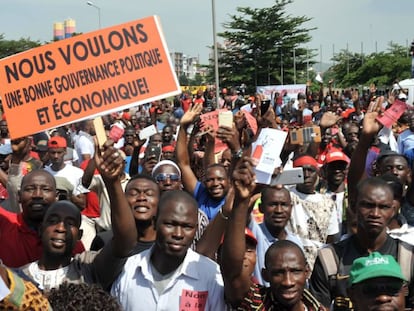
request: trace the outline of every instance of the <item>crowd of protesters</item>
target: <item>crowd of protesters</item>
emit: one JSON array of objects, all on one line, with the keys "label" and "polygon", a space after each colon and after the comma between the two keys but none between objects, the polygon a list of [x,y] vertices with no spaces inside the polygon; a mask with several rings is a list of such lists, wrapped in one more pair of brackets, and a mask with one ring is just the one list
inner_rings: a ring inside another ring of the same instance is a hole
[{"label": "crowd of protesters", "polygon": [[[268,98],[260,94],[245,95],[234,88],[222,89],[217,100],[215,89],[199,90],[196,94],[186,93],[102,116],[108,140],[100,148],[98,144],[93,120],[86,120],[29,136],[11,139],[7,127],[7,115],[3,114],[0,124],[0,242],[0,309],[11,310],[339,310],[412,310],[414,306],[414,188],[412,181],[414,153],[414,110],[404,90],[379,96],[374,86],[362,94],[355,89],[336,91],[319,83],[317,92],[312,92],[308,81],[306,91],[290,98],[285,90]],[[264,127],[288,132],[280,157],[282,164],[272,172],[272,178],[291,168],[303,168],[303,182],[296,184],[261,185],[256,179],[251,147]],[[205,127],[202,115],[219,109],[232,111],[233,126]],[[406,108],[385,127],[381,119],[398,104]],[[310,139],[295,140],[291,134],[305,129],[311,131]]]}]

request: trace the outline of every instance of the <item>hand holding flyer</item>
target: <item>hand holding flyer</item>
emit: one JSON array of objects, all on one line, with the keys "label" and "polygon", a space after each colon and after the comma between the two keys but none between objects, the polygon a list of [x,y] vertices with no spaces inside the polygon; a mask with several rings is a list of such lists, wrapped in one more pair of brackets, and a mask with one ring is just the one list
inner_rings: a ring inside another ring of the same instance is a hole
[{"label": "hand holding flyer", "polygon": [[257,164],[255,168],[256,178],[256,182],[266,184],[270,184],[271,180],[272,174],[275,168],[281,164],[280,155],[287,136],[286,132],[280,130],[269,128],[262,129],[258,138],[252,146],[252,156],[254,160]]}]

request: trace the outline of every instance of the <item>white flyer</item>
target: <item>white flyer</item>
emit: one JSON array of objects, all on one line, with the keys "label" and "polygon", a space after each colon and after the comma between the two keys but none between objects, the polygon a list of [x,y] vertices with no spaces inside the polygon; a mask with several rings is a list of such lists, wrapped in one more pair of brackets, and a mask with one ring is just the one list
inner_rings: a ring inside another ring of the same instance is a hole
[{"label": "white flyer", "polygon": [[275,129],[269,128],[265,128],[261,130],[258,138],[252,145],[252,157],[256,163],[255,169],[256,177],[256,182],[264,184],[270,184],[273,172],[275,168],[281,165],[280,155],[284,145],[287,136],[287,132]]}]

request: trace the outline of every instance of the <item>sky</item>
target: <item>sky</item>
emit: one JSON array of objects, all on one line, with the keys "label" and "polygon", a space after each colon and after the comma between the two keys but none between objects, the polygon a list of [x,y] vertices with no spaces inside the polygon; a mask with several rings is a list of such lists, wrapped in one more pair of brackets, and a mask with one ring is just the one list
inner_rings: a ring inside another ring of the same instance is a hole
[{"label": "sky", "polygon": [[[212,9],[213,1],[215,5],[217,32],[223,31],[223,23],[230,21],[229,15],[237,13],[236,7],[252,7],[263,8],[272,6],[275,0],[152,0],[148,1],[136,0],[94,0],[93,3],[101,9],[86,5],[88,1],[78,0],[3,0],[0,12],[0,31],[7,40],[16,40],[23,37],[41,41],[50,41],[53,36],[53,23],[70,18],[76,20],[76,31],[86,33],[99,28],[99,11],[102,27],[109,27],[153,15],[160,15],[163,31],[170,51],[183,53],[190,56],[199,56],[201,63],[208,63],[209,46],[213,44]],[[306,16],[313,19],[303,26],[317,29],[311,32],[312,41],[305,46],[316,50],[317,56],[315,60],[329,63],[333,54],[348,47],[351,52],[366,53],[386,50],[390,41],[408,46],[414,38],[414,31],[412,20],[414,12],[414,0],[295,0],[285,8],[287,13],[293,16]]]}]

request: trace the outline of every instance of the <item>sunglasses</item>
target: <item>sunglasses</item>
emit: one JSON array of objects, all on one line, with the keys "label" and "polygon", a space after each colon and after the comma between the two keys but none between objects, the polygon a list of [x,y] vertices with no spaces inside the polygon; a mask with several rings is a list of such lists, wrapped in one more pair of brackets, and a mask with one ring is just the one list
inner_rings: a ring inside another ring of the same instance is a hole
[{"label": "sunglasses", "polygon": [[167,181],[165,180],[170,179],[170,181],[178,181],[180,180],[180,176],[177,174],[171,174],[161,173],[157,175],[156,174],[155,178],[157,182]]},{"label": "sunglasses", "polygon": [[393,296],[398,294],[403,286],[404,286],[404,282],[394,282],[392,281],[388,283],[375,283],[361,284],[362,293],[365,295],[385,294],[388,295]]}]

